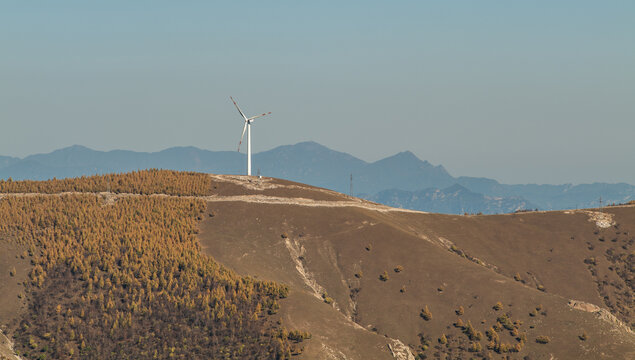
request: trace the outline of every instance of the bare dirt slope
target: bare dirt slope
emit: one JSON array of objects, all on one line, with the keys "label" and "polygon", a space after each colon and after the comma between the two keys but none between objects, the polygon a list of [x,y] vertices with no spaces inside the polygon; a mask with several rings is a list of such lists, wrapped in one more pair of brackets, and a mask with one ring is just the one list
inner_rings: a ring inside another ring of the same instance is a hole
[{"label": "bare dirt slope", "polygon": [[213,176],[213,196],[208,197],[208,214],[199,235],[203,251],[239,273],[288,284],[291,289],[290,297],[281,303],[282,319],[286,326],[312,332],[313,338],[305,344],[304,357],[312,359],[423,358],[487,358],[576,359],[635,358],[635,336],[631,330],[633,323],[633,238],[635,234],[635,207],[628,206],[586,211],[536,213],[490,216],[458,216],[421,213],[390,208],[325,190],[273,179]]}]

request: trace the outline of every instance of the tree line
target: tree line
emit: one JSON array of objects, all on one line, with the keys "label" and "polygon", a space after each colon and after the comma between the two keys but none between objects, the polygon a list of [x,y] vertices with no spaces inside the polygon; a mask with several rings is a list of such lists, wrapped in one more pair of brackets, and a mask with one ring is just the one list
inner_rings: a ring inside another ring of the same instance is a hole
[{"label": "tree line", "polygon": [[170,170],[149,169],[126,173],[97,175],[88,177],[84,176],[76,178],[56,179],[45,181],[35,181],[31,180],[15,181],[10,178],[6,180],[0,180],[0,193],[45,193],[50,194],[68,192],[90,192],[94,193],[102,192],[146,194],[157,194],[180,195],[201,196],[210,194],[211,179],[206,174],[191,172],[181,172]]}]

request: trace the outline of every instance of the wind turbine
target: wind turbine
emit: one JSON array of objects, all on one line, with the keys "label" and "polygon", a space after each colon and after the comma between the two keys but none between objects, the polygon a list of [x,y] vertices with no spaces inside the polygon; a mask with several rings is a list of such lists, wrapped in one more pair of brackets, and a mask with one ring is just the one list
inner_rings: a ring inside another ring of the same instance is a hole
[{"label": "wind turbine", "polygon": [[234,99],[230,95],[230,98],[240,114],[244,120],[244,125],[240,141],[238,147],[238,151],[240,151],[240,147],[246,131],[247,131],[247,175],[251,177],[251,123],[257,118],[265,116],[271,114],[271,112],[265,113],[248,118],[245,115],[241,110]]}]

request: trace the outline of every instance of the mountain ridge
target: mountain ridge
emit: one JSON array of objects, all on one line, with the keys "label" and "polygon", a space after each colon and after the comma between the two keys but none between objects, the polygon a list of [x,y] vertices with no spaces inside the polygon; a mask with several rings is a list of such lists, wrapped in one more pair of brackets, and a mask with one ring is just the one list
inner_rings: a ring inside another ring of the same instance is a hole
[{"label": "mountain ridge", "polygon": [[[408,191],[396,189],[383,190],[366,199],[394,207],[410,209],[416,209],[422,211],[455,214],[460,214],[469,213],[473,214],[480,213],[510,213],[522,210],[535,209],[536,205],[522,198],[516,197],[492,197],[471,191],[465,187],[459,184],[455,184],[443,189],[431,188],[415,191]],[[478,203],[478,208],[473,205]]]},{"label": "mountain ridge", "polygon": [[[373,162],[368,162],[347,153],[334,150],[313,141],[306,141],[291,145],[283,145],[253,155],[253,166],[259,174],[287,179],[350,194],[352,185],[353,195],[384,202],[378,193],[396,189],[401,192],[392,192],[390,205],[414,203],[412,199],[421,197],[423,191],[434,189],[444,192],[455,183],[470,191],[460,193],[461,199],[454,202],[466,204],[462,207],[471,209],[475,212],[494,213],[508,212],[523,204],[528,207],[517,210],[536,209],[549,210],[568,209],[597,206],[600,195],[605,203],[623,203],[635,199],[635,187],[625,183],[609,184],[605,183],[552,185],[548,184],[502,184],[494,179],[464,176],[453,177],[442,165],[435,165],[420,159],[410,151],[403,151]],[[0,179],[21,179],[40,180],[80,176],[154,168],[224,174],[244,174],[245,154],[233,151],[210,151],[191,146],[173,147],[154,152],[140,152],[129,150],[116,150],[104,151],[94,150],[82,145],[73,145],[47,153],[30,155],[21,159],[12,157],[0,157]],[[442,204],[429,196],[429,201],[424,204],[419,201],[413,209],[447,213],[448,203]],[[502,198],[498,207],[486,199]],[[451,206],[453,213],[460,213],[461,206]]]}]

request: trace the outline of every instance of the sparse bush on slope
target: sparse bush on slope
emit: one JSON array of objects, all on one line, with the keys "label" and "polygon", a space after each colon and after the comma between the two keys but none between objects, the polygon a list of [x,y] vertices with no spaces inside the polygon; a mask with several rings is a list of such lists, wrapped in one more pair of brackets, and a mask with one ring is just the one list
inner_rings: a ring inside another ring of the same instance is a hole
[{"label": "sparse bush on slope", "polygon": [[536,338],[536,342],[542,344],[546,344],[550,342],[552,340],[547,336],[541,335]]},{"label": "sparse bush on slope", "polygon": [[432,319],[432,315],[427,305],[421,310],[420,315],[424,320],[428,321]]}]

